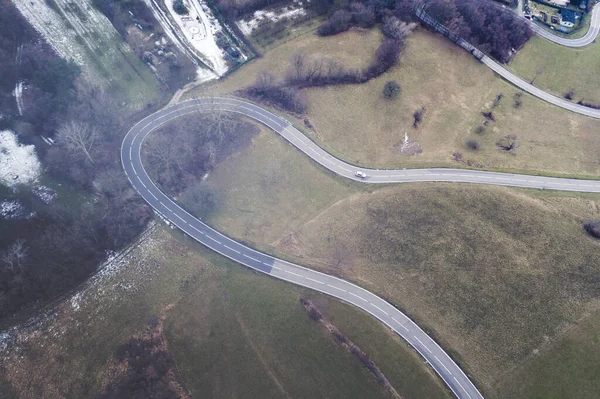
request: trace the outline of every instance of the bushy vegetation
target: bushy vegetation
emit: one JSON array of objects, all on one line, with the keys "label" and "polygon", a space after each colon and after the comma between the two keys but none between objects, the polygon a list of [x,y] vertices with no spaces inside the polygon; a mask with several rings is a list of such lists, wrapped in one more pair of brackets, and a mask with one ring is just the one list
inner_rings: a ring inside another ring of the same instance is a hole
[{"label": "bushy vegetation", "polygon": [[584,226],[585,230],[593,237],[600,239],[600,220],[592,220],[584,222]]},{"label": "bushy vegetation", "polygon": [[[80,74],[80,69],[73,62],[62,59],[37,34],[8,0],[0,0],[0,77],[0,127],[15,130],[22,144],[34,144],[44,167],[44,179],[50,181],[57,190],[61,190],[55,202],[46,202],[35,196],[31,187],[18,187],[13,191],[0,187],[1,199],[17,200],[31,213],[31,217],[11,220],[0,218],[0,319],[15,313],[24,306],[43,302],[72,288],[96,270],[98,264],[111,252],[119,250],[140,232],[151,217],[151,211],[135,193],[122,172],[119,155],[121,139],[129,124],[128,113],[102,88],[86,82]],[[18,112],[15,99],[11,93],[18,81],[23,83],[23,115]],[[45,143],[41,136],[54,139],[54,146]]]},{"label": "bushy vegetation", "polygon": [[[65,112],[69,104],[75,99],[74,92],[74,83],[80,72],[79,67],[72,62],[60,59],[51,47],[39,39],[37,33],[23,18],[9,0],[0,0],[0,70],[0,130],[4,128],[12,128],[18,123],[22,128],[18,133],[24,134],[32,132],[47,135],[55,128],[59,119]],[[23,117],[19,115],[13,94],[16,84],[21,81],[27,83],[28,89],[23,92],[23,103],[27,110]]]},{"label": "bushy vegetation", "polygon": [[[412,23],[406,23],[393,16],[386,18],[382,28],[385,37],[376,51],[371,63],[363,69],[348,69],[333,59],[317,58],[310,59],[304,52],[300,51],[293,54],[290,60],[290,66],[283,81],[278,81],[275,76],[268,72],[264,72],[259,75],[254,85],[244,90],[243,93],[248,96],[268,103],[272,105],[288,111],[299,113],[306,111],[307,105],[299,89],[310,87],[319,87],[331,85],[354,84],[362,84],[380,76],[394,66],[399,60],[406,38],[416,25]],[[354,5],[350,8],[360,14],[367,13],[374,16],[373,8],[368,9],[362,6]],[[371,21],[370,18],[351,17],[350,21]],[[332,17],[335,22],[340,14],[336,12]],[[331,24],[331,19],[324,24]],[[336,33],[344,30],[335,30]]]},{"label": "bushy vegetation", "polygon": [[[138,57],[152,66],[160,77],[161,82],[173,91],[193,79],[195,75],[196,67],[192,61],[168,40],[157,49],[155,42],[166,36],[151,10],[143,0],[93,0],[94,5],[108,18],[116,29]],[[175,1],[174,6],[178,11],[180,2]],[[181,5],[185,10],[185,5],[181,1]],[[153,35],[152,40],[149,35]]]},{"label": "bushy vegetation", "polygon": [[393,99],[398,97],[401,91],[401,88],[399,84],[395,81],[388,81],[384,86],[382,93],[383,97],[387,99]]},{"label": "bushy vegetation", "polygon": [[218,161],[229,156],[247,143],[257,131],[257,127],[249,122],[243,121],[225,112],[214,111],[181,118],[165,126],[150,136],[144,149],[144,154],[150,172],[161,187],[174,196],[178,196],[180,200],[188,210],[200,217],[204,217],[216,208],[218,204],[218,194],[212,185],[202,181],[203,176],[212,170]]},{"label": "bushy vegetation", "polygon": [[514,54],[514,50],[520,49],[529,39],[533,33],[526,23],[518,18],[513,12],[489,1],[481,0],[429,0],[426,4],[426,10],[429,15],[458,35],[480,49],[502,62],[508,62]]}]

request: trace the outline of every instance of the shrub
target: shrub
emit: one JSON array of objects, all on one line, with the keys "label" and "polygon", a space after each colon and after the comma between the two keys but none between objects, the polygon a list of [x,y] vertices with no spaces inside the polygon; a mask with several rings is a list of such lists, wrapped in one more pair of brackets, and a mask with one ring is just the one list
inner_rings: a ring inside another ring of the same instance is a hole
[{"label": "shrub", "polygon": [[475,129],[475,133],[480,134],[478,135],[483,135],[485,132],[485,126],[480,125]]},{"label": "shrub", "polygon": [[321,25],[319,27],[317,31],[318,35],[323,36],[334,35],[346,31],[350,28],[352,19],[352,15],[348,11],[342,10],[338,10],[325,22]]},{"label": "shrub", "polygon": [[191,184],[185,191],[184,191],[180,198],[180,200],[192,214],[200,218],[204,218],[216,209],[219,203],[219,195],[215,186],[209,183],[202,181]]},{"label": "shrub", "polygon": [[486,119],[486,120],[494,122],[496,121],[495,118],[495,117],[492,111],[488,111],[490,112],[482,112],[482,114]]},{"label": "shrub", "polygon": [[471,150],[475,151],[479,149],[479,143],[474,139],[468,139],[466,143],[466,147]]},{"label": "shrub", "polygon": [[398,97],[398,96],[401,92],[401,88],[399,84],[395,81],[389,81],[385,83],[382,93],[384,98],[389,99],[393,99]]},{"label": "shrub", "polygon": [[414,112],[413,116],[414,120],[413,125],[414,128],[417,128],[424,116],[425,111],[425,107],[422,107],[422,108]]},{"label": "shrub", "polygon": [[585,229],[592,237],[600,239],[600,220],[592,220],[584,222],[584,227]]},{"label": "shrub", "polygon": [[569,100],[573,100],[575,93],[576,92],[572,89],[566,93],[565,92],[564,97]]},{"label": "shrub", "polygon": [[187,8],[183,2],[183,0],[173,0],[173,8],[175,12],[181,15],[187,15],[189,12]]}]

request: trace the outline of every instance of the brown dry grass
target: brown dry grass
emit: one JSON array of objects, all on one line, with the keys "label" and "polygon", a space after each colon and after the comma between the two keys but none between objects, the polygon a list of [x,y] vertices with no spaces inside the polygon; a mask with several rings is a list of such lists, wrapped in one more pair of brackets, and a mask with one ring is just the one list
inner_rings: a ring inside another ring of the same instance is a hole
[{"label": "brown dry grass", "polygon": [[[465,158],[488,168],[528,170],[550,173],[589,175],[600,174],[600,136],[596,134],[600,127],[600,122],[565,111],[525,94],[522,98],[523,105],[520,109],[513,108],[513,97],[519,90],[496,76],[486,67],[442,37],[423,30],[418,30],[409,37],[399,65],[379,78],[365,84],[305,89],[309,102],[308,118],[317,130],[312,138],[335,155],[354,163],[376,167],[457,166],[452,157],[455,151],[462,152]],[[368,63],[381,38],[379,31],[353,31],[327,38],[307,34],[269,52],[262,58],[254,61],[219,83],[192,91],[188,96],[230,93],[252,84],[260,71],[269,71],[281,77],[287,71],[289,56],[301,49],[307,53],[337,59],[349,67],[361,67]],[[474,130],[485,121],[480,112],[489,110],[496,95],[501,93],[505,96],[494,112],[497,121],[486,128],[485,135],[477,135]],[[519,137],[520,147],[516,156],[500,152],[495,144],[501,137],[514,133]],[[397,80],[404,90],[397,101],[385,101],[380,93],[387,80]],[[421,144],[424,152],[416,156],[402,156],[398,149],[405,135]],[[423,106],[427,109],[419,129],[412,128],[413,112]],[[481,149],[475,152],[466,149],[465,142],[473,137],[479,141]],[[302,121],[288,116],[300,126]]]}]

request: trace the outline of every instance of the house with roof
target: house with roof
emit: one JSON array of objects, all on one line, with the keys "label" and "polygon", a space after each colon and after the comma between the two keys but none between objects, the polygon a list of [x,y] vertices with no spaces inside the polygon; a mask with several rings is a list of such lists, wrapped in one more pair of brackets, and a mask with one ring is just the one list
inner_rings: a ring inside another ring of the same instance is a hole
[{"label": "house with roof", "polygon": [[561,9],[560,12],[561,16],[560,21],[560,25],[564,27],[569,28],[574,27],[577,22],[578,17],[579,19],[579,15],[575,12],[571,10],[567,9]]}]

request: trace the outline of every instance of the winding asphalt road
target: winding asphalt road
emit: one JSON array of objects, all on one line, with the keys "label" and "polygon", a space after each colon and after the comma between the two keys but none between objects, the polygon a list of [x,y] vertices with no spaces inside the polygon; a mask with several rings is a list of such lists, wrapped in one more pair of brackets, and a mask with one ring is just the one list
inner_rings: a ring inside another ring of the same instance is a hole
[{"label": "winding asphalt road", "polygon": [[[583,37],[576,39],[571,39],[554,34],[536,23],[523,17],[523,0],[521,0],[517,9],[517,12],[521,18],[527,21],[533,31],[537,34],[555,43],[568,47],[578,48],[586,46],[595,41],[600,31],[600,12],[599,7],[593,7],[591,14],[591,20],[589,29]],[[594,2],[596,0],[590,0],[590,2]]]},{"label": "winding asphalt road", "polygon": [[[369,184],[401,183],[406,182],[452,182],[600,193],[600,181],[569,179],[456,169],[439,169],[381,170],[358,168],[334,157],[322,149],[284,119],[256,105],[236,99],[226,98],[200,98],[185,101],[152,114],[136,124],[126,135],[122,144],[121,157],[125,172],[131,183],[143,198],[165,219],[205,246],[239,263],[271,276],[325,293],[359,307],[372,315],[405,339],[430,365],[459,399],[483,398],[476,387],[460,368],[435,341],[428,336],[419,326],[388,302],[368,291],[349,282],[256,251],[218,232],[187,212],[175,201],[162,192],[149,177],[142,163],[141,150],[145,138],[162,125],[181,116],[214,109],[235,112],[251,118],[269,127],[316,162],[333,172],[347,178]],[[354,174],[359,170],[368,174],[366,179],[357,178]]]}]

